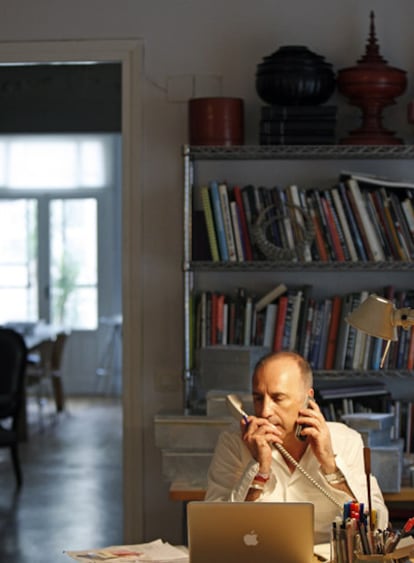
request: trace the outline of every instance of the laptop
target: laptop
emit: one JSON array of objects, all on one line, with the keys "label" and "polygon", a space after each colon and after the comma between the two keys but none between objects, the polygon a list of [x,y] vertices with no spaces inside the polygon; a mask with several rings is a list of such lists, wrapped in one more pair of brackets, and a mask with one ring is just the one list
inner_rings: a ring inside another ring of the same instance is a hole
[{"label": "laptop", "polygon": [[194,501],[187,504],[187,516],[189,555],[189,563],[312,563],[313,559],[314,532],[313,528],[314,508],[313,503],[281,502],[218,502]]}]

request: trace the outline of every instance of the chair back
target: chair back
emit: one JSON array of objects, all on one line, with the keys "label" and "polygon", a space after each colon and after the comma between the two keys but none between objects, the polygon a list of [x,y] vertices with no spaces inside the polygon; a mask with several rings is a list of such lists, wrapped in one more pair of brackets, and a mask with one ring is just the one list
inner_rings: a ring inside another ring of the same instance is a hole
[{"label": "chair back", "polygon": [[61,368],[62,361],[64,349],[68,338],[69,334],[68,332],[59,332],[56,336],[52,349],[51,354],[51,364],[50,364],[52,372],[58,372]]},{"label": "chair back", "polygon": [[17,424],[17,416],[22,403],[27,352],[26,346],[23,337],[17,332],[9,328],[0,328],[0,356],[1,360],[0,365],[0,419],[13,417],[13,424]]}]

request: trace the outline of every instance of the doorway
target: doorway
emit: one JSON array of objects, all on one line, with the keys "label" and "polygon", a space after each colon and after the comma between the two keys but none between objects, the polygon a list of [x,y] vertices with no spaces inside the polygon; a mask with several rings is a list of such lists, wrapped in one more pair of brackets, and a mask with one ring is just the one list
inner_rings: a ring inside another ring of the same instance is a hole
[{"label": "doorway", "polygon": [[122,348],[123,368],[123,499],[124,539],[126,543],[134,541],[143,536],[144,523],[143,518],[143,466],[142,462],[143,426],[141,418],[141,409],[137,408],[137,402],[141,396],[142,379],[141,358],[141,288],[142,284],[140,252],[141,180],[141,113],[143,44],[139,41],[121,40],[102,41],[53,41],[0,43],[0,64],[21,64],[67,62],[120,62],[122,69],[122,245],[123,260],[122,273],[123,285],[122,289],[123,309],[123,344]]}]

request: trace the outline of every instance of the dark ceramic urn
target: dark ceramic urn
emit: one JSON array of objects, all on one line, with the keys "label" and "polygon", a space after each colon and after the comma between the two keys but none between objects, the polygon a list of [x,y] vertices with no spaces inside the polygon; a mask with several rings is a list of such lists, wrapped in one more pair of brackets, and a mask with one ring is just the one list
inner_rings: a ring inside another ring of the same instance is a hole
[{"label": "dark ceramic urn", "polygon": [[336,83],[335,74],[330,63],[326,62],[324,57],[316,54],[304,46],[283,46],[271,55],[264,57],[262,62],[258,64],[256,74],[256,90],[261,99],[270,105],[319,105],[327,101],[334,92]]}]

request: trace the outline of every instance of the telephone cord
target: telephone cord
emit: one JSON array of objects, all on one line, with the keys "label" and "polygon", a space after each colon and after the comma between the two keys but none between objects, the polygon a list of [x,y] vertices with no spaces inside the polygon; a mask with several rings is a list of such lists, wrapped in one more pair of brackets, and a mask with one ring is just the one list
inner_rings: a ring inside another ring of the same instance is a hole
[{"label": "telephone cord", "polygon": [[284,447],[279,444],[275,444],[275,446],[285,458],[293,464],[303,475],[333,503],[343,511],[343,505],[340,503],[323,487],[298,463]]}]

